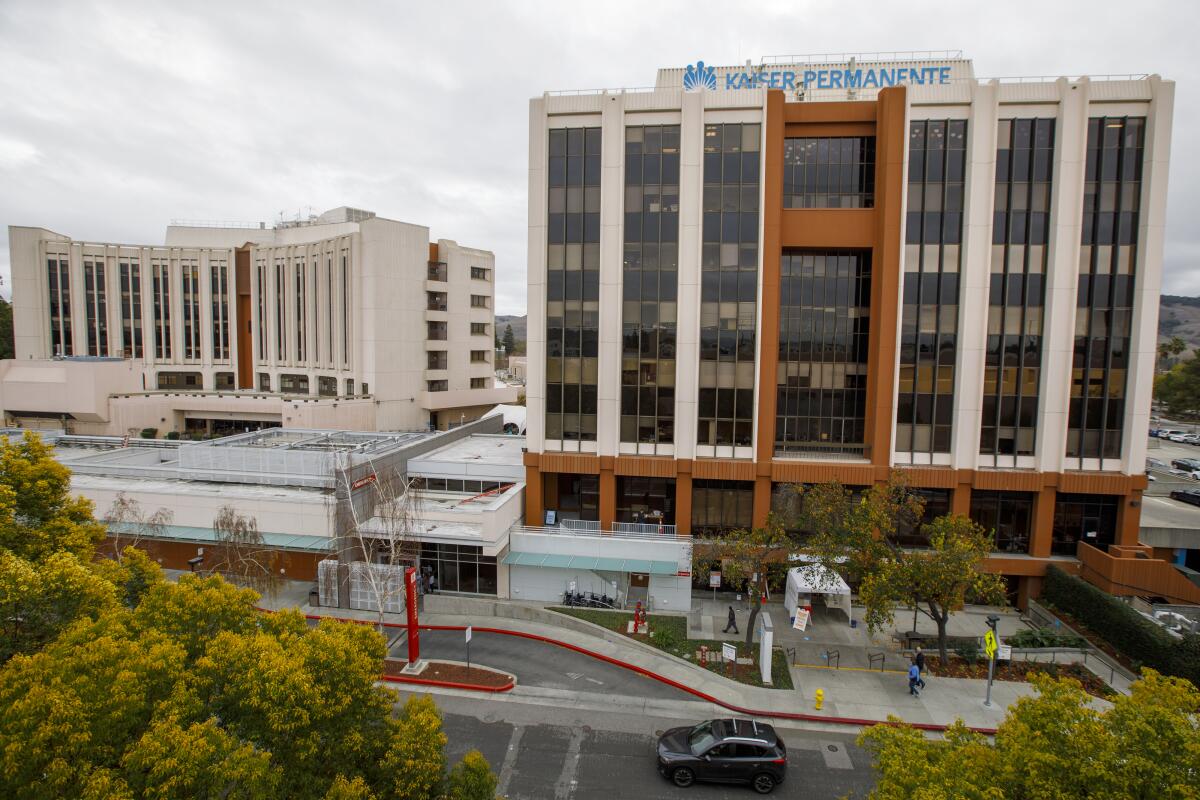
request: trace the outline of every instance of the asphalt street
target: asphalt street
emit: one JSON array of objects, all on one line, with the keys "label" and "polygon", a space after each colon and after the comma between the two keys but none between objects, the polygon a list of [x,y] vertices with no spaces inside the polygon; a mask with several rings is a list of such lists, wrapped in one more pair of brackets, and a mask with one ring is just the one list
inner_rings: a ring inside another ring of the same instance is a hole
[{"label": "asphalt street", "polygon": [[[611,800],[616,797],[661,800],[744,798],[756,796],[748,786],[696,785],[687,789],[676,788],[656,772],[655,742],[663,730],[719,715],[698,705],[695,715],[665,715],[597,710],[598,705],[577,706],[565,701],[561,706],[535,698],[512,696],[492,699],[434,693],[434,697],[444,715],[444,729],[448,737],[447,758],[453,764],[472,748],[481,750],[499,779],[499,795],[512,800]],[[864,798],[873,783],[869,756],[853,744],[853,735],[803,731],[777,726],[777,730],[789,748],[788,778],[772,796],[821,800],[845,797]],[[607,695],[596,694],[590,697],[602,703]],[[612,708],[620,708],[620,699],[613,698]]]},{"label": "asphalt street", "polygon": [[[691,695],[675,688],[637,673],[567,649],[538,641],[501,634],[491,634],[474,631],[470,647],[471,662],[515,674],[520,685],[559,689],[603,692],[659,699],[691,699]],[[441,660],[466,661],[467,655],[463,631],[420,631],[420,645],[422,658]],[[407,640],[396,640],[390,650],[392,656],[407,657]]]}]

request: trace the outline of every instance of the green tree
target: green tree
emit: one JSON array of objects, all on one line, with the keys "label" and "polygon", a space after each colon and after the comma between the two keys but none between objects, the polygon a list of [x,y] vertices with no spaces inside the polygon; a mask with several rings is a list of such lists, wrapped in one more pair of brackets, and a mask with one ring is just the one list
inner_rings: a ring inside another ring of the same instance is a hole
[{"label": "green tree", "polygon": [[105,534],[104,527],[93,518],[93,505],[88,499],[70,496],[70,471],[53,458],[52,448],[44,443],[36,433],[28,432],[16,442],[0,436],[0,548],[30,561],[39,561],[58,551],[68,551],[84,562],[89,561]]},{"label": "green tree", "polygon": [[1183,353],[1187,348],[1187,344],[1180,336],[1173,336],[1170,340],[1158,343],[1158,354],[1163,367],[1166,367],[1172,357],[1176,357]]},{"label": "green tree", "polygon": [[745,634],[747,646],[752,644],[756,619],[760,609],[759,600],[766,589],[769,570],[782,568],[790,554],[797,550],[799,543],[783,526],[778,517],[770,515],[765,526],[749,529],[740,529],[728,532],[714,539],[698,542],[693,551],[693,572],[698,579],[705,582],[715,569],[720,569],[722,580],[737,585],[747,580],[751,611]]},{"label": "green tree", "polygon": [[132,616],[132,624],[142,631],[161,631],[183,646],[191,660],[201,656],[213,638],[223,632],[248,633],[256,629],[260,618],[255,606],[259,596],[250,589],[240,589],[217,576],[202,578],[193,574],[183,574],[177,583],[161,582],[150,587]]},{"label": "green tree", "polygon": [[505,326],[502,343],[505,350],[508,355],[514,354],[516,350],[516,345],[514,333],[511,324]]},{"label": "green tree", "polygon": [[1200,709],[1200,691],[1183,679],[1163,677],[1147,669],[1128,696],[1119,696],[1108,710],[1100,712],[1075,680],[1030,675],[1038,694],[1016,701],[999,727],[993,743],[956,723],[941,741],[929,740],[920,732],[902,724],[874,726],[859,736],[859,744],[872,753],[878,780],[870,796],[874,800],[969,798],[983,800],[1031,800],[1084,797],[1099,800],[1191,800],[1200,797],[1200,729],[1195,718]]},{"label": "green tree", "polygon": [[0,359],[10,359],[15,358],[13,317],[11,303],[0,296]]},{"label": "green tree", "polygon": [[1193,357],[1177,364],[1167,372],[1156,377],[1154,384],[1154,399],[1163,402],[1171,414],[1184,415],[1194,414],[1200,407],[1200,362],[1199,351],[1193,351]]},{"label": "green tree", "polygon": [[453,768],[448,777],[447,797],[451,800],[496,800],[497,779],[479,750],[471,750],[464,757],[460,763]]},{"label": "green tree", "polygon": [[835,485],[811,489],[804,499],[804,515],[815,534],[805,545],[818,564],[830,572],[847,573],[859,584],[859,601],[868,629],[874,633],[892,625],[897,604],[911,603],[937,624],[939,651],[944,662],[947,658],[947,625],[951,614],[963,608],[968,593],[979,602],[1004,604],[1004,585],[1000,576],[982,571],[983,564],[992,551],[993,536],[969,519],[958,515],[947,515],[921,525],[930,546],[912,550],[898,545],[895,535],[900,526],[913,527],[923,516],[923,501],[910,492],[902,476],[895,473],[887,482],[870,488],[857,502],[843,489]]}]

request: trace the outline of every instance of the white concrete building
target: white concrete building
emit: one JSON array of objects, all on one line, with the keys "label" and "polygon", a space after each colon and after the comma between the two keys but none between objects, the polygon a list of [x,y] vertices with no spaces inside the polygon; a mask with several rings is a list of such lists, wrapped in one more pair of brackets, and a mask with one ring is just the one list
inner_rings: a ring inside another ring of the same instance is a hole
[{"label": "white concrete building", "polygon": [[304,221],[252,226],[181,224],[168,227],[164,246],[87,243],[41,228],[10,227],[16,359],[0,363],[0,406],[10,424],[63,427],[77,433],[122,435],[146,429],[208,433],[268,425],[376,430],[441,429],[475,419],[497,403],[515,401],[517,389],[493,385],[494,254],[445,240],[431,242],[427,228],[344,207]]},{"label": "white concrete building", "polygon": [[601,530],[652,516],[698,536],[763,524],[785,485],[836,480],[855,488],[879,483],[896,467],[925,495],[930,512],[969,514],[997,534],[994,568],[1010,576],[1018,593],[1034,590],[1051,557],[1072,557],[1085,530],[1101,545],[1136,544],[1155,349],[1175,84],[1156,75],[982,79],[961,52],[776,57],[754,64],[660,69],[652,89],[548,92],[530,101],[527,512],[531,526],[550,513],[596,523]]}]

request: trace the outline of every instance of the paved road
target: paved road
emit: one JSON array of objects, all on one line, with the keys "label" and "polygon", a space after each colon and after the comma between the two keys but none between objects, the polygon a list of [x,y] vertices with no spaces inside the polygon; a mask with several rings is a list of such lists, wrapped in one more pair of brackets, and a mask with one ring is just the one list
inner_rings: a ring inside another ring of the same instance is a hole
[{"label": "paved road", "polygon": [[[537,641],[501,634],[492,634],[475,631],[471,640],[471,662],[516,674],[519,685],[548,688],[611,693],[661,699],[692,699],[687,693],[637,673],[561,647]],[[421,656],[425,658],[460,661],[467,660],[463,631],[420,631]],[[391,648],[392,656],[407,657],[407,641],[396,641]]]},{"label": "paved road", "polygon": [[[499,794],[512,800],[612,800],[616,798],[637,798],[647,800],[711,800],[754,797],[752,790],[743,786],[697,785],[685,790],[676,788],[656,773],[654,745],[661,730],[693,723],[713,713],[671,715],[598,710],[596,705],[579,707],[565,701],[562,707],[515,696],[495,699],[438,694],[433,695],[444,715],[444,728],[448,737],[447,758],[453,764],[470,748],[480,749],[500,779]],[[854,745],[850,735],[801,731],[777,726],[790,751],[788,780],[776,790],[775,797],[822,800],[846,797],[863,798],[873,784],[869,757]],[[590,697],[602,703],[608,696],[596,694]],[[617,697],[611,707],[620,708]]]}]

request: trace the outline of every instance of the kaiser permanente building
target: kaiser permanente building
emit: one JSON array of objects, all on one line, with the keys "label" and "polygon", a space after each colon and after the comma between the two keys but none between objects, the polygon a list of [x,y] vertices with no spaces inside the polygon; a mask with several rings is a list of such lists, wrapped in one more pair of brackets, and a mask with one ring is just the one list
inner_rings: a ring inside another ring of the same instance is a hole
[{"label": "kaiser permanente building", "polygon": [[1007,575],[1023,600],[1055,558],[1075,559],[1081,541],[1100,547],[1137,544],[1157,320],[1174,84],[1155,75],[981,80],[961,53],[768,58],[757,66],[662,68],[654,88],[547,93],[530,104],[527,522],[540,526],[547,511],[600,523],[662,520],[696,536],[763,523],[785,484],[837,480],[853,488],[879,483],[896,467],[926,496],[929,514],[964,513],[996,532],[993,568]]}]

